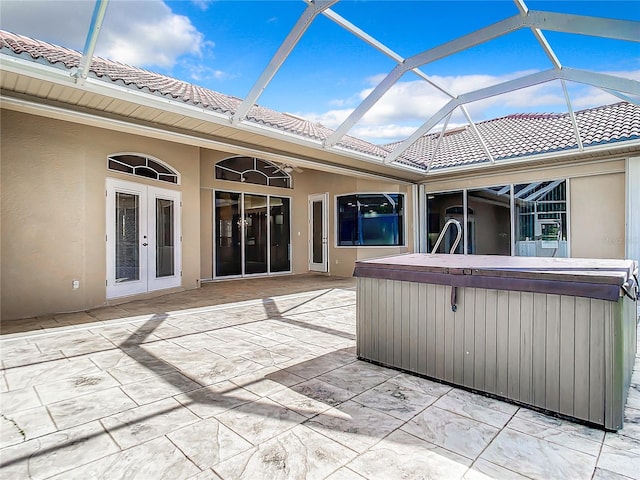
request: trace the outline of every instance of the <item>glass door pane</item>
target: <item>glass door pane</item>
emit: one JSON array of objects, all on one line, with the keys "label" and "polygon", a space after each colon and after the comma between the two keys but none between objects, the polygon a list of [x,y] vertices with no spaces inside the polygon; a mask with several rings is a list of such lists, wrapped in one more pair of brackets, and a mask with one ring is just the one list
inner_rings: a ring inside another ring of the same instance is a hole
[{"label": "glass door pane", "polygon": [[290,271],[290,198],[270,197],[269,203],[270,213],[270,271],[274,272]]},{"label": "glass door pane", "polygon": [[157,278],[162,277],[171,276],[175,274],[174,261],[174,203],[172,200],[156,198],[156,269],[155,274]]},{"label": "glass door pane", "polygon": [[216,276],[241,275],[242,270],[241,227],[240,202],[240,193],[220,192],[215,192],[215,214],[216,224],[215,229],[216,249]]},{"label": "glass door pane", "polygon": [[516,255],[521,256],[552,257],[568,257],[567,224],[566,186],[565,180],[558,180],[514,185]]},{"label": "glass door pane", "polygon": [[467,254],[503,255],[508,257],[511,253],[511,209],[510,204],[511,200],[510,185],[497,186],[471,190],[467,190],[467,203],[469,211],[468,216],[469,223],[467,230]]},{"label": "glass door pane", "polygon": [[[462,227],[464,224],[463,191],[450,192],[431,194],[427,195],[428,235],[427,248],[428,253],[431,253],[444,226],[449,219],[455,219],[459,221]],[[457,229],[455,225],[450,224],[440,244],[436,253],[450,253],[457,237]],[[463,243],[462,238],[453,253],[463,253]]]},{"label": "glass door pane", "polygon": [[136,281],[140,279],[140,245],[139,241],[140,235],[140,199],[139,195],[129,193],[115,192],[116,211],[115,216],[115,282],[118,283]]},{"label": "glass door pane", "polygon": [[244,234],[245,250],[245,274],[267,273],[267,196],[244,194],[244,224],[245,230]]},{"label": "glass door pane", "polygon": [[312,263],[323,264],[323,201],[313,201],[312,206],[312,225],[313,229],[312,244]]}]

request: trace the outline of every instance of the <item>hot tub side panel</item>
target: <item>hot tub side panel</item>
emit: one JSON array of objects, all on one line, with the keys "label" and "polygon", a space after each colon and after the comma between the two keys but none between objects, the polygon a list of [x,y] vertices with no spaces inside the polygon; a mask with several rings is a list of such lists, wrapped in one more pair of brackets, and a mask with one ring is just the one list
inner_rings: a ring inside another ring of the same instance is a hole
[{"label": "hot tub side panel", "polygon": [[[358,277],[357,352],[360,358],[397,368],[590,422],[612,429],[618,428],[616,418],[621,415],[632,362],[628,357],[635,357],[635,332],[632,347],[629,338],[632,327],[624,308],[625,303],[549,294],[470,288],[457,288],[457,312],[453,312],[451,306],[451,286]],[[626,348],[611,344],[624,341]]]},{"label": "hot tub side panel", "polygon": [[618,303],[611,303],[611,315],[613,319],[607,332],[606,346],[608,350],[607,363],[607,375],[611,377],[611,381],[607,383],[607,398],[611,400],[607,402],[605,416],[607,420],[606,428],[617,430],[623,427],[624,419],[624,409],[631,380],[637,349],[637,304],[624,296]]}]

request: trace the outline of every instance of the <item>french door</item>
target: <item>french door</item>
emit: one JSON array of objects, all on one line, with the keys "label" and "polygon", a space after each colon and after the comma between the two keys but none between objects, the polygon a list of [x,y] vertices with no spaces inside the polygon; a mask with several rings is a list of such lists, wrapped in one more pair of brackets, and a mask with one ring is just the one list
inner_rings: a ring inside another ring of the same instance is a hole
[{"label": "french door", "polygon": [[214,252],[216,278],[223,277],[261,275],[291,271],[290,199],[286,197],[235,192],[216,191],[214,198],[215,231]]},{"label": "french door", "polygon": [[328,272],[328,194],[314,194],[309,196],[309,270],[320,272]]},{"label": "french door", "polygon": [[106,194],[107,199],[106,218],[107,236],[106,240],[107,252],[107,299],[181,286],[181,269],[180,192],[136,183],[108,178]]}]

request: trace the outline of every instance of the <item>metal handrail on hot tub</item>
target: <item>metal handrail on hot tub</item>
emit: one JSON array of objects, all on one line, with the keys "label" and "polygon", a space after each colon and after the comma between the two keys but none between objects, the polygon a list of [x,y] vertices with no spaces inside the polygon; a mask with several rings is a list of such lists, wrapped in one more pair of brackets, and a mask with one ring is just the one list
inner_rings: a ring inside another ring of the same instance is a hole
[{"label": "metal handrail on hot tub", "polygon": [[[454,241],[449,253],[452,254],[454,253],[461,239],[462,234],[462,230],[460,222],[456,219],[452,218],[445,223],[438,238],[435,243],[431,253],[436,253],[437,250],[450,224],[455,224],[457,229],[457,235],[455,241]],[[457,312],[457,290],[455,286],[451,286],[451,291],[450,300],[451,304],[451,308],[453,312]]]},{"label": "metal handrail on hot tub", "polygon": [[454,253],[461,239],[462,233],[462,228],[460,223],[457,219],[451,218],[444,225],[438,238],[435,243],[431,253],[436,253],[437,250],[450,224],[455,224],[457,228],[457,235],[455,240],[451,248],[449,253],[452,254]]}]

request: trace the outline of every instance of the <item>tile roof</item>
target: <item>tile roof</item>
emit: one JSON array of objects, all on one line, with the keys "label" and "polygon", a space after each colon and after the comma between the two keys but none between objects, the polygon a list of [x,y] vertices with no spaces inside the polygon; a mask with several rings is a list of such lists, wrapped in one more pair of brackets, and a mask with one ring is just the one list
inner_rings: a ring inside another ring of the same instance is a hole
[{"label": "tile roof", "polygon": [[[242,99],[217,92],[163,75],[98,57],[94,57],[90,69],[90,76],[95,78],[152,94],[166,97],[213,111],[231,116],[242,103]],[[0,51],[16,56],[68,70],[77,69],[82,56],[80,52],[23,36],[0,30]],[[247,116],[247,120],[283,131],[322,142],[332,134],[333,130],[306,120],[257,105],[253,105]],[[339,144],[344,148],[383,158],[389,152],[384,148],[350,136],[345,136]]]},{"label": "tile roof", "polygon": [[[578,148],[573,127],[568,114],[517,114],[477,123],[477,128],[495,161],[504,160]],[[157,73],[94,56],[89,75],[94,78],[158,96],[166,97],[231,117],[241,104],[243,99],[226,95]],[[475,133],[467,127],[446,131],[435,154],[439,133],[426,134],[414,143],[396,162],[426,170],[430,162],[433,169],[490,162]],[[576,117],[584,147],[640,138],[640,106],[622,102],[577,112]],[[0,52],[66,70],[77,69],[82,56],[80,52],[8,32],[0,30]],[[246,121],[320,142],[324,141],[334,132],[330,128],[288,114],[255,105],[249,111]],[[347,135],[336,146],[382,159],[390,152],[399,146],[400,142],[378,145]]]},{"label": "tile roof", "polygon": [[[515,114],[476,123],[477,130],[495,161],[512,159],[553,152],[558,152],[578,148],[578,143],[569,113],[561,114]],[[403,155],[399,161],[411,165],[420,166],[426,169],[431,160],[431,169],[490,162],[490,160],[473,130],[469,126],[446,131],[437,150],[434,154],[440,133],[433,133],[422,136]],[[607,144],[640,138],[640,106],[624,102],[574,112],[583,147]],[[399,146],[400,142],[384,145],[392,151]]]}]

